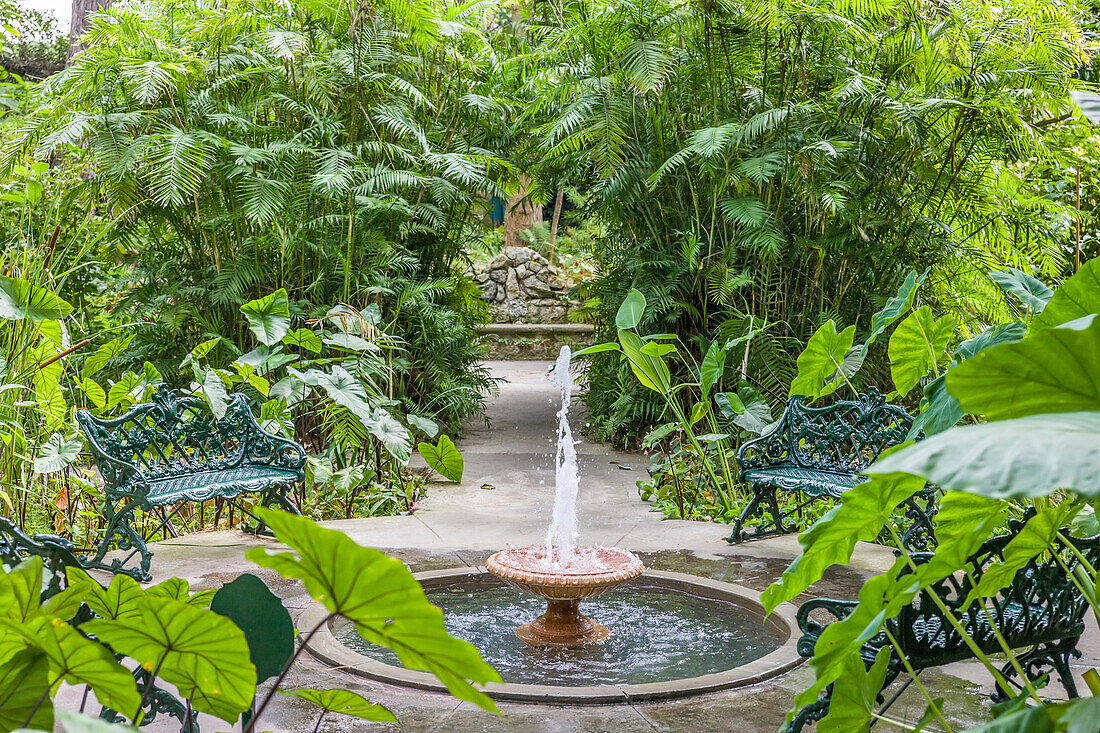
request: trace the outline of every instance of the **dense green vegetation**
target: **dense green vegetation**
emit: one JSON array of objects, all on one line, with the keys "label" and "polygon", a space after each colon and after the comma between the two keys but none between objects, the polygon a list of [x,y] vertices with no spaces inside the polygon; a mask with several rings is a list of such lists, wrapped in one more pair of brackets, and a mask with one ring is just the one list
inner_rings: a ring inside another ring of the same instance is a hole
[{"label": "dense green vegetation", "polygon": [[[485,220],[491,199],[569,200],[568,233],[537,224],[522,237],[562,266],[599,338],[586,355],[589,419],[598,438],[649,452],[651,475],[638,488],[665,516],[730,522],[746,501],[735,458],[738,444],[767,430],[791,395],[826,401],[877,388],[918,415],[913,444],[886,458],[836,506],[820,504],[804,513],[803,556],[764,596],[769,607],[799,595],[832,564],[848,562],[856,539],[896,544],[898,504],[930,481],[942,489],[935,569],[918,578],[924,588],[959,570],[967,551],[1034,507],[1028,538],[998,572],[1007,577],[1048,549],[1058,533],[1096,534],[1100,335],[1100,137],[1069,98],[1097,82],[1098,10],[1086,0],[747,0],[697,4],[658,0],[448,4],[422,0],[183,3],[153,0],[116,7],[91,21],[85,51],[41,81],[64,47],[45,21],[1,0],[0,78],[0,517],[89,546],[101,529],[101,490],[74,419],[77,408],[115,416],[165,384],[201,395],[217,416],[233,392],[243,393],[267,428],[303,443],[312,457],[295,501],[314,519],[411,512],[424,483],[405,466],[416,449],[441,476],[460,481],[463,463],[452,441],[494,388],[474,333],[488,311],[467,271],[502,245]],[[894,575],[875,580],[884,593],[821,639],[803,704],[844,674],[865,693],[871,686],[858,647],[919,590]],[[73,609],[57,602],[14,618],[23,649],[0,649],[0,663],[41,683],[19,720],[0,717],[0,729],[47,723],[49,681],[84,679],[37,652]],[[997,730],[1064,730],[1088,707],[1044,706],[1040,688],[1028,687],[1034,709],[998,708]],[[95,634],[136,660],[162,664],[125,649],[126,622],[96,610],[97,587],[73,576],[73,591],[97,616]],[[836,705],[820,729],[863,729],[872,714],[855,693]],[[232,721],[250,703],[255,681],[240,679],[233,700],[196,698],[195,707]],[[120,677],[98,642],[68,634],[69,641],[112,679]],[[233,512],[199,506],[180,515],[188,530],[234,519]],[[163,680],[196,691],[221,685],[209,658],[210,676],[182,680],[168,663]],[[471,657],[452,689],[486,704],[463,680],[493,676]],[[256,556],[257,563],[323,585],[287,558]],[[1096,569],[1087,566],[1074,580],[1097,612]],[[149,589],[134,614],[156,617],[167,592]],[[96,692],[133,708],[135,689],[122,683]],[[0,578],[4,589],[40,571],[29,566]],[[929,717],[949,731],[939,702],[927,695]],[[174,583],[172,603],[197,603]],[[286,525],[282,539],[316,530]]]}]

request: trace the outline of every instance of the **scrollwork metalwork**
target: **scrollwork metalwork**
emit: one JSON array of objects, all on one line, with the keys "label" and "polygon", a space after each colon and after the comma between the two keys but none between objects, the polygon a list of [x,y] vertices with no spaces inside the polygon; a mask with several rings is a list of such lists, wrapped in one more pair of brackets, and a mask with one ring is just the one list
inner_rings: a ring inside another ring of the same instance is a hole
[{"label": "scrollwork metalwork", "polygon": [[[857,400],[835,402],[821,407],[807,405],[803,397],[794,397],[789,400],[780,419],[768,433],[742,444],[737,455],[741,481],[750,484],[754,494],[734,524],[728,542],[733,542],[796,531],[798,525],[784,521],[796,510],[781,513],[776,491],[798,492],[807,499],[795,510],[820,497],[837,498],[862,480],[858,473],[874,462],[884,450],[907,440],[914,419],[901,407],[887,402],[878,390],[873,387]],[[745,522],[754,516],[763,520],[750,533],[744,530]],[[930,518],[926,513],[920,521],[928,525]],[[927,540],[914,533],[914,539]]]},{"label": "scrollwork metalwork", "polygon": [[[152,554],[141,535],[133,527],[135,513],[188,501],[204,501],[219,497],[231,500],[245,493],[261,493],[263,507],[273,503],[288,511],[299,512],[287,495],[290,487],[303,479],[306,453],[296,442],[267,432],[257,422],[242,394],[234,395],[221,419],[217,419],[201,399],[162,385],[154,394],[151,402],[139,404],[115,419],[101,419],[82,409],[76,417],[91,446],[105,484],[105,498],[100,510],[106,522],[104,536],[88,566],[128,574],[139,580],[148,580]],[[124,559],[103,559],[116,548],[130,551]],[[135,552],[141,556],[137,567],[124,567]]]}]

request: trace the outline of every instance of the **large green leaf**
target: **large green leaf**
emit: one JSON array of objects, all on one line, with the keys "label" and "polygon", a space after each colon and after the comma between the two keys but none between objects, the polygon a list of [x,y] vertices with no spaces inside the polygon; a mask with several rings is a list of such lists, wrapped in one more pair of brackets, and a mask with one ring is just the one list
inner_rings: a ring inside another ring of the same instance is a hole
[{"label": "large green leaf", "polygon": [[280,690],[280,693],[305,700],[323,709],[324,711],[347,715],[363,720],[374,722],[397,722],[396,717],[384,706],[370,702],[361,696],[349,690],[337,689],[326,689],[297,688],[293,690]]},{"label": "large green leaf", "polygon": [[450,438],[446,435],[441,435],[437,446],[424,442],[419,443],[417,447],[418,452],[428,465],[450,481],[461,482],[464,468],[462,456]]},{"label": "large green leaf", "polygon": [[852,654],[844,659],[843,684],[835,686],[827,715],[819,721],[815,729],[816,733],[866,733],[872,713],[877,709],[877,697],[884,682],[891,653],[889,646],[880,649],[871,668],[867,668],[861,656]]},{"label": "large green leaf", "polygon": [[33,617],[39,609],[44,564],[42,557],[32,556],[6,572],[0,566],[0,618],[21,623]]},{"label": "large green leaf", "polygon": [[366,428],[370,428],[374,418],[373,412],[368,400],[367,392],[361,381],[339,365],[334,365],[330,374],[315,368],[305,372],[304,379],[311,385],[321,387],[332,401],[346,408],[354,414]]},{"label": "large green leaf", "polygon": [[885,620],[894,616],[912,600],[919,588],[919,580],[913,573],[899,579],[898,574],[908,561],[905,557],[899,557],[891,568],[881,575],[870,578],[859,590],[857,607],[845,618],[827,625],[818,638],[809,666],[814,675],[813,683],[794,698],[794,709],[787,714],[788,723],[799,707],[813,703],[825,687],[835,682],[856,662],[863,642],[877,634]]},{"label": "large green leaf", "polygon": [[873,314],[871,321],[870,334],[866,342],[868,346],[872,343],[884,332],[886,328],[898,319],[911,307],[919,287],[926,279],[928,270],[919,275],[914,271],[910,271],[895,296],[890,299],[883,309]]},{"label": "large green leaf", "polygon": [[22,279],[5,276],[0,276],[0,318],[8,320],[28,320],[35,321],[62,320],[72,312],[71,305],[51,291]]},{"label": "large green leaf", "polygon": [[172,577],[152,586],[145,590],[145,594],[159,595],[202,608],[210,607],[211,602],[217,591],[212,589],[191,593],[189,584],[184,578]]},{"label": "large green leaf", "polygon": [[103,619],[133,619],[141,616],[140,607],[145,596],[139,584],[129,576],[118,574],[113,576],[107,589],[102,586],[81,568],[66,568],[67,579],[70,587],[79,587],[82,599],[97,616]]},{"label": "large green leaf", "polygon": [[843,368],[845,358],[853,347],[856,326],[849,326],[838,334],[834,320],[830,320],[818,328],[797,360],[798,373],[790,388],[790,396],[802,396],[812,399],[834,392],[840,382],[841,375],[847,376],[847,372]]},{"label": "large green leaf", "polygon": [[280,673],[294,653],[294,627],[289,614],[279,598],[273,594],[261,580],[254,575],[246,573],[221,587],[214,596],[210,606],[210,610],[229,619],[241,629],[248,643],[251,661],[256,669],[257,681],[262,682]]},{"label": "large green leaf", "polygon": [[61,680],[73,685],[87,685],[101,704],[129,715],[135,714],[141,700],[134,678],[103,645],[84,636],[72,626],[60,619],[39,616],[24,632],[26,637],[45,653],[49,661],[51,681],[56,685]]},{"label": "large green leaf", "polygon": [[[975,728],[970,729],[968,733],[1053,733],[1055,729],[1051,720],[1049,712],[1046,707],[1025,707],[1021,710],[998,718],[990,722]],[[1096,729],[1092,727],[1084,729],[1081,733],[1091,733]],[[1089,723],[1095,723],[1094,719]]]},{"label": "large green leaf", "polygon": [[1015,268],[1009,268],[1005,271],[991,271],[990,276],[1002,290],[1016,298],[1029,312],[1037,314],[1042,312],[1053,295],[1053,290],[1045,284],[1034,277]]},{"label": "large green leaf", "polygon": [[202,392],[215,418],[220,421],[228,411],[229,398],[223,381],[215,368],[208,368],[202,376],[201,387]]},{"label": "large green leaf", "polygon": [[[965,414],[958,402],[946,389],[946,372],[925,385],[922,403],[922,411],[915,420],[910,435],[922,432],[926,435],[932,435],[953,427]],[[974,337],[963,342],[956,350],[955,355],[960,362],[970,358],[984,350],[1002,343],[1010,343],[1018,341],[1023,338],[1026,332],[1026,326],[1022,323],[1012,323],[991,327]]]},{"label": "large green leaf", "polygon": [[1036,415],[1014,419],[953,428],[879,460],[863,473],[875,475],[904,473],[922,477],[945,489],[975,493],[997,498],[1044,496],[1058,489],[1072,489],[1089,496],[1100,496],[1100,411]]},{"label": "large green leaf", "polygon": [[640,322],[646,306],[646,301],[644,295],[639,291],[635,289],[631,289],[616,313],[616,327],[620,330],[626,330],[636,328]]},{"label": "large green leaf", "polygon": [[85,359],[82,368],[82,376],[86,379],[91,377],[103,369],[109,361],[123,353],[127,348],[133,336],[112,340],[102,345],[90,356]]},{"label": "large green leaf", "polygon": [[247,558],[286,577],[301,579],[310,595],[333,613],[348,618],[366,640],[391,649],[406,667],[429,671],[438,677],[455,697],[472,702],[487,710],[496,710],[494,703],[469,683],[500,682],[500,677],[480,656],[473,646],[449,635],[444,627],[442,612],[428,601],[419,585],[403,563],[376,550],[360,546],[341,532],[320,527],[306,518],[259,508],[256,513],[293,552],[273,553],[265,548],[252,548],[246,554]]},{"label": "large green leaf", "polygon": [[760,600],[769,613],[783,602],[790,601],[822,578],[828,567],[849,562],[857,541],[874,541],[896,507],[924,487],[925,481],[912,476],[894,476],[884,476],[860,483],[842,495],[839,504],[831,509],[809,529],[798,536],[801,553],[782,574],[781,578],[763,591]]},{"label": "large green leaf", "polygon": [[372,436],[379,440],[388,453],[401,463],[407,462],[411,456],[412,450],[412,438],[407,428],[383,408],[378,408],[373,411],[371,420],[367,427]]},{"label": "large green leaf", "polygon": [[891,375],[897,391],[903,395],[912,390],[931,370],[947,361],[946,347],[954,331],[955,324],[953,316],[947,316],[937,319],[933,316],[930,306],[923,306],[913,312],[896,327],[889,341],[888,352],[890,360]]},{"label": "large green leaf", "polygon": [[760,392],[746,382],[742,382],[739,386],[737,395],[743,407],[743,411],[732,418],[733,423],[750,432],[758,435],[763,433],[774,421],[770,406],[767,401]]},{"label": "large green leaf", "polygon": [[410,413],[406,414],[407,421],[413,428],[422,432],[430,439],[434,438],[439,432],[439,425],[433,420]]},{"label": "large green leaf", "polygon": [[966,413],[985,416],[992,421],[1035,414],[1100,409],[1100,319],[1090,315],[1067,324],[1033,333],[1017,343],[1007,343],[985,350],[950,370],[946,378],[947,389]]},{"label": "large green leaf", "polygon": [[320,353],[323,345],[321,339],[313,330],[306,328],[300,328],[288,333],[282,338],[282,342],[288,345],[293,345],[316,354]]},{"label": "large green leaf", "polygon": [[191,700],[195,709],[232,723],[251,706],[256,684],[256,671],[250,660],[250,651],[244,634],[232,621],[211,611],[161,596],[146,595],[138,606],[136,616],[116,619],[92,619],[81,627],[116,650],[132,658],[149,671],[158,670],[157,677],[177,687],[182,697]]},{"label": "large green leaf", "polygon": [[249,324],[249,328],[261,343],[270,347],[279,342],[288,333],[290,320],[289,300],[285,289],[280,289],[275,292],[258,299],[250,301],[241,306],[240,310],[245,316]]},{"label": "large green leaf", "polygon": [[1034,318],[1031,327],[1034,332],[1058,326],[1094,313],[1100,313],[1100,258],[1094,258],[1083,265],[1080,270],[1055,289],[1054,293],[1043,312]]},{"label": "large green leaf", "polygon": [[701,393],[705,401],[713,387],[721,378],[724,372],[726,357],[726,353],[717,340],[710,345],[701,365],[700,370]]},{"label": "large green leaf", "polygon": [[48,659],[40,649],[30,648],[22,651],[0,666],[0,731],[11,731],[22,727],[30,716],[29,726],[53,731],[54,710],[50,697],[42,698],[43,693],[47,691],[50,684]]},{"label": "large green leaf", "polygon": [[671,388],[671,376],[668,368],[660,356],[644,351],[647,345],[638,335],[628,330],[619,330],[618,335],[622,351],[626,357],[633,373],[645,387],[663,394],[667,394]]}]

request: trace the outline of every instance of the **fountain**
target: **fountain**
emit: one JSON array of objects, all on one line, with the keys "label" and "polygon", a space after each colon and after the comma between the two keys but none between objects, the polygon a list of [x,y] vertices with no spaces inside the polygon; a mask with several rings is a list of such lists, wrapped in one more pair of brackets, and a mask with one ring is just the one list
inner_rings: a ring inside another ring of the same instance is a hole
[{"label": "fountain", "polygon": [[[671,572],[646,570],[632,553],[615,548],[578,546],[577,513],[578,474],[576,448],[568,421],[572,387],[568,349],[562,349],[553,377],[562,398],[558,418],[554,509],[544,542],[495,553],[486,562],[487,573],[469,566],[415,573],[429,599],[442,609],[448,632],[473,644],[504,681],[487,685],[484,692],[494,699],[533,702],[619,703],[689,695],[755,684],[799,665],[795,608],[784,603],[768,616],[757,600],[758,592],[738,585]],[[347,620],[335,619],[306,642],[311,654],[337,668],[375,680],[440,692],[446,689],[431,673],[405,668],[395,654],[363,639]],[[298,620],[299,628],[317,627],[329,614],[325,606],[314,602]],[[579,612],[581,601],[603,625]]]},{"label": "fountain", "polygon": [[617,548],[576,546],[578,524],[576,510],[579,482],[576,449],[568,419],[573,382],[569,369],[571,354],[569,346],[562,346],[553,373],[554,380],[560,391],[561,406],[558,412],[558,441],[555,465],[555,496],[552,516],[545,543],[501,551],[488,558],[486,568],[490,573],[523,590],[547,600],[546,612],[534,620],[517,627],[515,635],[532,646],[574,647],[605,641],[611,631],[580,613],[578,602],[599,596],[640,575],[645,568],[633,554]]}]

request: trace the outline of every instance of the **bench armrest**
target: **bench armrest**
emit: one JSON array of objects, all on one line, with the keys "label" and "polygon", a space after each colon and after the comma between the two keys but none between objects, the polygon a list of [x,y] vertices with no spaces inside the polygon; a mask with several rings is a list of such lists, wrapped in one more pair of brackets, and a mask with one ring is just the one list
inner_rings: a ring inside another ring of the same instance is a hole
[{"label": "bench armrest", "polygon": [[739,469],[743,472],[747,468],[756,468],[773,464],[790,461],[787,456],[788,448],[785,436],[787,428],[787,415],[785,411],[780,419],[765,433],[742,443],[737,452],[736,458]]},{"label": "bench armrest", "polygon": [[[858,605],[858,601],[823,598],[816,598],[804,602],[799,608],[796,614],[797,623],[803,635],[799,639],[797,643],[797,649],[800,655],[807,657],[813,656],[816,643],[820,635],[829,624],[847,618],[855,609]],[[810,614],[815,611],[825,611],[835,618],[825,622],[820,622],[810,618]]]},{"label": "bench armrest", "polygon": [[106,433],[103,422],[84,409],[79,409],[77,413],[77,421],[91,448],[98,468],[108,490],[113,494],[126,494],[136,498],[145,496],[148,492],[148,476],[140,466],[112,455],[100,441],[99,436]]},{"label": "bench armrest", "polygon": [[304,465],[307,457],[304,448],[295,441],[273,434],[263,429],[256,419],[243,394],[238,393],[234,397],[229,409],[246,429],[243,437],[245,444],[241,459],[246,463],[271,466],[296,471],[301,475],[304,474]]}]

